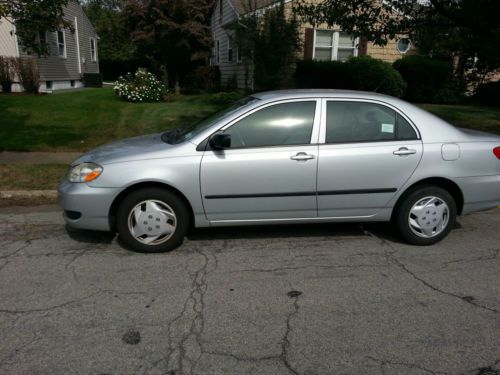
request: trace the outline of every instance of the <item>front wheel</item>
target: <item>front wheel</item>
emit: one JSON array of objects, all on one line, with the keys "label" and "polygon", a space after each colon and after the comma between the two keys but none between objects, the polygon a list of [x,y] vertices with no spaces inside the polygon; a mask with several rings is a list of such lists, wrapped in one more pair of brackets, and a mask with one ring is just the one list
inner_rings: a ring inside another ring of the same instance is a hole
[{"label": "front wheel", "polygon": [[457,214],[457,210],[455,201],[451,195],[445,190],[436,186],[421,186],[408,193],[397,210],[396,215],[396,223],[403,238],[410,244],[423,246],[435,244],[447,236],[455,223]]},{"label": "front wheel", "polygon": [[147,188],[135,191],[125,197],[118,209],[117,216],[117,228],[120,239],[126,246],[137,252],[152,253],[164,252],[172,250],[181,244],[188,230],[189,224],[189,216],[187,208],[181,199],[175,194],[167,190],[159,188]]}]

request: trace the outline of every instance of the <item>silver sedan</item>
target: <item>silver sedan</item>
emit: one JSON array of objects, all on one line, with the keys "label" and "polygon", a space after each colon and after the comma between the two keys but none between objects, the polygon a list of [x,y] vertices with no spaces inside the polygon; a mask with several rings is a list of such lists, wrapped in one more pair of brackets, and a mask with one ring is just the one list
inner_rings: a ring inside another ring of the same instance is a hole
[{"label": "silver sedan", "polygon": [[163,133],[128,139],[90,151],[74,162],[59,187],[59,199],[67,225],[77,228],[118,232],[123,242],[134,250],[144,252],[168,251],[180,245],[190,227],[326,222],[393,222],[404,240],[413,245],[431,245],[443,239],[453,226],[457,216],[491,208],[500,204],[500,136],[457,128],[413,105],[395,98],[367,92],[328,90],[295,90],[259,93],[245,98],[236,104],[193,125]]}]

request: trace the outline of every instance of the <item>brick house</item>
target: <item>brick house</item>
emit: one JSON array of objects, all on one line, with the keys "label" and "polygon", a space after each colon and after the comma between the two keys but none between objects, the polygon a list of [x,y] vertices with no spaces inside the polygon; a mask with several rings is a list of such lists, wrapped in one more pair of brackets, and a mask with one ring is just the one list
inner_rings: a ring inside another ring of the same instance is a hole
[{"label": "brick house", "polygon": [[[400,58],[411,50],[411,42],[403,36],[395,40],[391,40],[385,47],[378,46],[361,38],[355,38],[338,28],[330,28],[324,24],[314,28],[307,24],[301,24],[299,34],[302,39],[302,49],[299,53],[298,59],[333,60],[343,61],[352,56],[368,55],[391,63]],[[248,13],[248,0],[216,0],[213,7],[211,17],[211,27],[214,43],[212,51],[211,64],[219,67],[221,75],[221,84],[227,84],[232,81],[236,81],[238,88],[253,87],[251,71],[242,61],[239,51],[234,41],[234,36],[230,26],[241,17]],[[275,4],[277,0],[255,0],[255,9],[264,9]],[[293,0],[285,0],[285,11],[291,12]]]}]

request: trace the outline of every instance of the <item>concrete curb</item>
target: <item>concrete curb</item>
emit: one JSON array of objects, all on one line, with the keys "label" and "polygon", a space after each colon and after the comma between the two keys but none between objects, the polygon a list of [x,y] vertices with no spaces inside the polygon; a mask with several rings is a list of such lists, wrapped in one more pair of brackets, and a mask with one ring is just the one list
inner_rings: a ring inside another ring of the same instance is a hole
[{"label": "concrete curb", "polygon": [[0,200],[7,200],[11,199],[15,200],[24,199],[31,199],[36,198],[49,199],[53,200],[57,199],[57,190],[19,190],[17,191],[0,191]]}]

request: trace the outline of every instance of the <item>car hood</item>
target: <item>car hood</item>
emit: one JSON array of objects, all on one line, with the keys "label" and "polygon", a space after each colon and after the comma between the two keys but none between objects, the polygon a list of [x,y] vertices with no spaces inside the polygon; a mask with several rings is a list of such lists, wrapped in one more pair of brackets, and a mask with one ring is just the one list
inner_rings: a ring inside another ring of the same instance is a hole
[{"label": "car hood", "polygon": [[102,165],[111,163],[164,157],[172,145],[166,143],[161,140],[161,133],[130,138],[107,144],[92,150],[81,156],[71,164],[73,165],[85,162],[94,162]]}]

